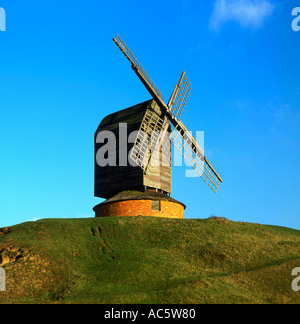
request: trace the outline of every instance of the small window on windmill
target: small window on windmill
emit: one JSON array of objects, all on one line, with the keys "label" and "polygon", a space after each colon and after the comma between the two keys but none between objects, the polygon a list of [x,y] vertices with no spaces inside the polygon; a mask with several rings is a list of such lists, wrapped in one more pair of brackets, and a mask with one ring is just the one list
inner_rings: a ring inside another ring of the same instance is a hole
[{"label": "small window on windmill", "polygon": [[161,211],[161,202],[159,201],[151,201],[151,210],[154,211]]}]

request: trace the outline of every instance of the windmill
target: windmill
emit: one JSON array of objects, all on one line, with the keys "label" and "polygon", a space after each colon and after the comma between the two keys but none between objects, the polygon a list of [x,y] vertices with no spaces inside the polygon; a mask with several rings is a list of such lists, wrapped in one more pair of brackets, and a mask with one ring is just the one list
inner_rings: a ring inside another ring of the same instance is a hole
[{"label": "windmill", "polygon": [[[156,164],[164,158],[170,162],[170,148],[167,144],[171,141],[187,162],[212,190],[217,194],[222,179],[207,159],[202,149],[180,119],[192,88],[190,83],[186,76],[185,72],[181,72],[179,79],[167,104],[162,94],[133,54],[118,34],[113,40],[131,64],[132,68],[154,100],[143,103],[108,116],[100,124],[95,134],[95,154],[101,145],[97,145],[97,135],[104,130],[112,130],[116,133],[117,126],[126,121],[131,129],[138,129],[135,139],[127,151],[134,166],[100,168],[95,161],[95,196],[106,198],[105,202],[95,207],[96,216],[105,216],[115,214],[123,215],[124,210],[130,209],[129,215],[138,211],[142,214],[169,217],[171,212],[180,209],[178,217],[182,217],[185,206],[181,203],[169,197],[171,192],[171,164],[167,165]],[[151,209],[140,206],[137,201],[149,202]],[[132,190],[145,191],[136,195],[132,195]],[[118,144],[123,138],[118,137]],[[162,204],[166,208],[164,213]],[[122,195],[119,194],[122,189]]]}]

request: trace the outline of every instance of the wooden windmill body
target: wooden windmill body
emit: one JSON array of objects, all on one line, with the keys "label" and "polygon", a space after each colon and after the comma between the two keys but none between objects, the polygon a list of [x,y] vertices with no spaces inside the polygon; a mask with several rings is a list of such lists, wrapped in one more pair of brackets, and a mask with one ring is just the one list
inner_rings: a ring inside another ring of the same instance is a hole
[{"label": "wooden windmill body", "polygon": [[[115,135],[116,141],[116,166],[99,166],[95,157],[95,196],[107,199],[123,191],[133,190],[138,191],[152,190],[167,195],[171,194],[171,147],[169,144],[169,151],[160,149],[159,163],[151,168],[146,174],[141,167],[132,166],[126,158],[129,157],[130,152],[134,146],[134,142],[130,143],[129,136],[140,129],[142,123],[146,116],[156,115],[161,116],[161,110],[154,100],[150,100],[129,108],[117,112],[107,116],[103,120],[100,124],[95,134],[95,153],[104,145],[101,143],[97,143],[97,137],[100,132],[107,131],[111,131]],[[126,134],[122,134],[122,125],[126,126]],[[162,164],[162,159],[168,160],[168,163]]]},{"label": "wooden windmill body", "polygon": [[[130,62],[134,71],[151,95],[153,99],[109,115],[102,120],[95,134],[95,196],[107,200],[93,208],[97,217],[114,216],[153,216],[179,218],[183,218],[185,205],[171,198],[171,142],[178,149],[189,164],[214,192],[217,192],[222,180],[205,156],[198,144],[180,120],[181,115],[191,90],[191,86],[183,71],[167,105],[163,96],[137,60],[119,36],[113,40]],[[97,159],[97,154],[105,149],[110,149],[109,144],[98,139],[106,131],[113,133],[116,140],[113,142],[116,158],[113,165],[101,165]],[[126,124],[126,134],[121,132]]]}]

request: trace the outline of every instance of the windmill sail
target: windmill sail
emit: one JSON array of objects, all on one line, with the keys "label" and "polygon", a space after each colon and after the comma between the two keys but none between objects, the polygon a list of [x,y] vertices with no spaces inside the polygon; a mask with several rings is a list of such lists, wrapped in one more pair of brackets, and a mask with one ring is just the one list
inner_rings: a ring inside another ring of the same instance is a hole
[{"label": "windmill sail", "polygon": [[151,160],[153,157],[153,153],[156,152],[160,134],[165,127],[168,122],[167,118],[162,119],[157,114],[154,109],[148,109],[144,117],[139,130],[134,144],[130,154],[130,158],[146,172],[151,165]]},{"label": "windmill sail", "polygon": [[178,122],[178,124],[173,131],[170,137],[171,141],[178,150],[189,164],[197,173],[209,186],[216,194],[220,185],[223,180],[218,174],[206,158],[203,151],[198,144],[191,134],[186,128],[182,122]]},{"label": "windmill sail", "polygon": [[163,103],[164,103],[164,97],[157,87],[146,72],[139,62],[118,34],[113,40],[125,56],[130,62],[132,65],[133,70],[137,73],[138,76],[144,84],[147,89],[153,97],[159,101]]},{"label": "windmill sail", "polygon": [[185,72],[182,72],[178,82],[170,99],[168,106],[171,111],[172,115],[178,120],[180,120],[181,115],[186,104],[188,98],[190,94],[192,86],[186,76]]},{"label": "windmill sail", "polygon": [[[156,157],[156,155],[159,150],[161,144],[165,137],[165,135],[169,126],[167,116],[158,117],[155,112],[149,113],[147,112],[142,123],[132,150],[130,156],[133,161],[143,169],[146,174],[148,169],[151,166],[152,162]],[[168,111],[168,109],[164,101],[164,97],[136,58],[118,34],[113,40],[132,65],[133,69],[153,98],[162,109],[164,113]],[[148,148],[150,144],[152,148]]]}]

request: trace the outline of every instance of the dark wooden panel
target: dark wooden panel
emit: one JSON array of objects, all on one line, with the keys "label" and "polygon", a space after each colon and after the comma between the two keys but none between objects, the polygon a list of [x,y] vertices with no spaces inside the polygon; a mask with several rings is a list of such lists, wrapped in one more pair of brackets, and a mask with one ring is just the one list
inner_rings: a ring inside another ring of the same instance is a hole
[{"label": "dark wooden panel", "polygon": [[[138,131],[144,117],[146,110],[152,107],[160,114],[160,110],[154,101],[150,100],[132,107],[119,111],[108,116],[103,119],[95,133],[94,141],[95,145],[95,197],[108,198],[122,191],[131,190],[142,190],[146,186],[163,190],[170,193],[171,191],[171,167],[159,167],[152,173],[148,175],[144,175],[143,170],[139,167],[125,166],[119,167],[119,153],[122,152],[128,155],[134,143],[127,143],[127,149],[119,145],[121,141],[123,144],[124,138],[119,139],[119,123],[127,123],[127,136],[134,131]],[[116,137],[116,160],[117,166],[109,166],[101,167],[97,164],[96,155],[99,149],[104,145],[96,142],[97,136],[100,131],[112,131]]]}]

